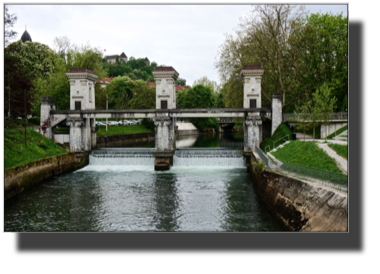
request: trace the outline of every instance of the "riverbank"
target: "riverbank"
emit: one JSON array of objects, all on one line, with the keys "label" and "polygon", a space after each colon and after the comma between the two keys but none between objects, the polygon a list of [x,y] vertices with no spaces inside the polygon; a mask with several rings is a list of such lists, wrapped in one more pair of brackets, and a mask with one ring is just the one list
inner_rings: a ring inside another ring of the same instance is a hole
[{"label": "riverbank", "polygon": [[261,170],[252,163],[262,160],[254,151],[251,156],[252,158],[248,166],[250,172],[252,176],[252,181],[258,195],[263,201],[282,222],[289,231],[337,231],[344,232],[348,231],[348,211],[347,194],[341,192],[328,187],[318,185],[271,171],[265,170]]},{"label": "riverbank", "polygon": [[4,199],[6,200],[30,188],[35,185],[55,176],[74,171],[87,165],[89,152],[70,152],[68,153],[41,159],[21,165],[5,170],[4,177]]}]

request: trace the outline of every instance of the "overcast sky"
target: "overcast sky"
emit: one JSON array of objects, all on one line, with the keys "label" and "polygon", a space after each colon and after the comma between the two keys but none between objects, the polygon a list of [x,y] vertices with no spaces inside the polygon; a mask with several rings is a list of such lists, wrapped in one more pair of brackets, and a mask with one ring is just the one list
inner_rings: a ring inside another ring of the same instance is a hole
[{"label": "overcast sky", "polygon": [[[11,4],[10,13],[16,14],[18,18],[16,25],[13,29],[18,32],[18,40],[25,29],[25,25],[34,42],[46,44],[53,48],[53,39],[58,36],[68,36],[72,42],[80,45],[89,42],[91,46],[100,47],[105,55],[121,54],[123,52],[129,57],[148,57],[150,61],[154,61],[159,65],[163,64],[174,67],[179,73],[181,78],[187,79],[187,85],[192,85],[195,80],[203,76],[219,82],[219,78],[214,64],[218,49],[223,42],[225,33],[232,34],[239,22],[239,18],[247,14],[253,8],[248,5],[21,5]],[[347,16],[347,5],[306,5],[307,9],[311,12],[331,12],[335,14],[343,12],[343,16]]]}]

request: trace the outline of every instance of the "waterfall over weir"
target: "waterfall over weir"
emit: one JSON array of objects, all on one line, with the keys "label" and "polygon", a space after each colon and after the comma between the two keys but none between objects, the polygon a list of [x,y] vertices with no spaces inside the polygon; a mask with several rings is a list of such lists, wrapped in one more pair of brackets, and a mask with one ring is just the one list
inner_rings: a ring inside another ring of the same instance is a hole
[{"label": "waterfall over weir", "polygon": [[93,150],[89,158],[89,165],[100,165],[104,166],[111,165],[127,165],[125,166],[132,165],[142,166],[149,165],[154,166],[155,160],[154,156],[152,154],[152,148],[101,148],[103,149]]},{"label": "waterfall over weir", "polygon": [[[243,157],[240,152],[234,149],[220,148],[182,148],[176,150],[173,159],[173,167],[208,167],[212,166],[219,167],[228,167],[245,168],[245,162]],[[154,156],[152,154],[152,148],[101,148],[103,149],[94,150],[90,156],[90,165],[95,165],[108,166],[112,165],[141,166],[154,166],[155,160]]]},{"label": "waterfall over weir", "polygon": [[234,149],[220,148],[184,148],[182,149],[177,149],[174,157],[173,158],[173,166],[199,167],[211,166],[226,167],[235,167],[239,168],[241,167],[245,167],[245,163],[243,157],[240,152]]}]

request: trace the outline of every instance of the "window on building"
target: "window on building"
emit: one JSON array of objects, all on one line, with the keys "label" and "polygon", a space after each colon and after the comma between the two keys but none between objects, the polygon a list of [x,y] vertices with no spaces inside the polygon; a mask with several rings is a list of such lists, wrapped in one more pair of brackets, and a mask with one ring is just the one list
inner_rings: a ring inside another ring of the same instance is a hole
[{"label": "window on building", "polygon": [[167,109],[167,101],[165,100],[166,101],[161,101],[161,109]]},{"label": "window on building", "polygon": [[250,102],[250,108],[256,108],[256,99],[251,99]]},{"label": "window on building", "polygon": [[75,102],[75,110],[81,110],[81,102]]}]

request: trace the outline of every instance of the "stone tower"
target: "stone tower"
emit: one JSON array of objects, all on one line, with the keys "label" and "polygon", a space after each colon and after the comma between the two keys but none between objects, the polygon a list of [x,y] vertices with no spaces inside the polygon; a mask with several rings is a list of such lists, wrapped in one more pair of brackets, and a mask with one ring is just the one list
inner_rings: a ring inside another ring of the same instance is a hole
[{"label": "stone tower", "polygon": [[262,122],[260,114],[261,102],[261,82],[262,76],[264,72],[260,65],[246,65],[240,73],[241,77],[243,78],[244,84],[244,88],[243,107],[248,110],[248,114],[245,118],[244,125],[244,151],[247,153],[255,149],[255,145],[259,147],[262,140]]},{"label": "stone tower", "polygon": [[175,91],[176,81],[179,75],[179,73],[172,67],[157,67],[153,74],[155,78],[156,84],[156,109],[176,109],[176,93]]},{"label": "stone tower", "polygon": [[68,118],[66,124],[70,126],[70,151],[87,151],[96,146],[96,135],[95,118],[93,117],[85,116],[79,112],[85,110],[95,110],[95,82],[98,77],[93,71],[82,68],[75,68],[66,73],[66,74],[70,82],[70,110],[75,112],[71,113]]}]

